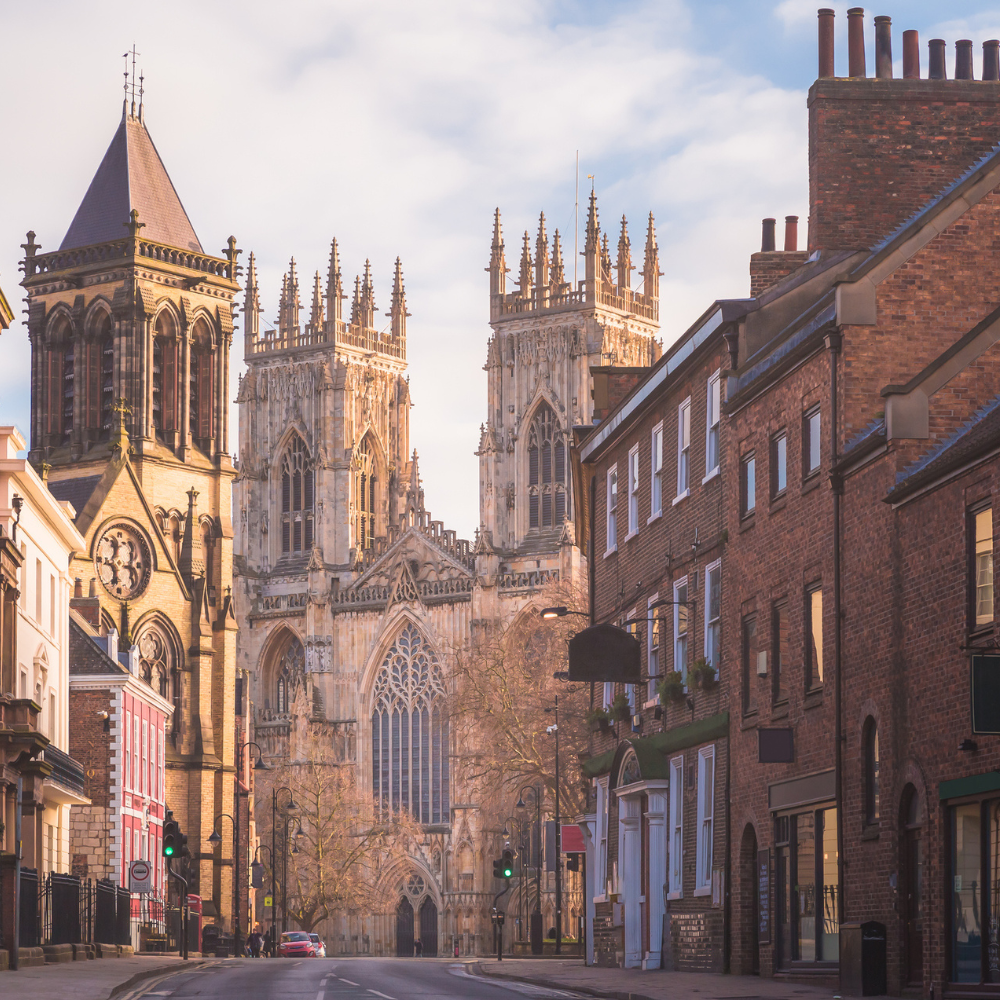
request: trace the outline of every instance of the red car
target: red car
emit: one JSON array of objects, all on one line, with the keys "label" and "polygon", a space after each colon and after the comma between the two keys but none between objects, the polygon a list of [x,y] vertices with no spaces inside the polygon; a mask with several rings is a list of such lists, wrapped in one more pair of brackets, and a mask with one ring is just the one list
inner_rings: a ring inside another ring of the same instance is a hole
[{"label": "red car", "polygon": [[279,957],[316,957],[316,951],[309,934],[301,931],[289,931],[281,934],[278,950]]}]

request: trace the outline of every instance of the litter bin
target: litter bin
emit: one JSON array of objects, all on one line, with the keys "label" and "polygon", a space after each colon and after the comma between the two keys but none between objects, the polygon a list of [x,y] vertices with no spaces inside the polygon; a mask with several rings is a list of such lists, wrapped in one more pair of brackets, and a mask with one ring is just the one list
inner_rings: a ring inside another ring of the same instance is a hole
[{"label": "litter bin", "polygon": [[861,923],[845,923],[840,925],[840,965],[841,993],[850,996],[878,996],[887,993],[886,964],[886,926],[874,920]]}]

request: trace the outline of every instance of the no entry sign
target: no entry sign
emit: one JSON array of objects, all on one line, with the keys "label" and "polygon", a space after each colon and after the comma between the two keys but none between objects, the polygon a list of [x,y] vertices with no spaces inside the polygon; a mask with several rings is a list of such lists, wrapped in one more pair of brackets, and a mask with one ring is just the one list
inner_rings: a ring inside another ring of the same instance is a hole
[{"label": "no entry sign", "polygon": [[137,860],[130,863],[129,876],[129,891],[136,893],[147,893],[152,891],[152,872],[150,863],[144,860]]}]

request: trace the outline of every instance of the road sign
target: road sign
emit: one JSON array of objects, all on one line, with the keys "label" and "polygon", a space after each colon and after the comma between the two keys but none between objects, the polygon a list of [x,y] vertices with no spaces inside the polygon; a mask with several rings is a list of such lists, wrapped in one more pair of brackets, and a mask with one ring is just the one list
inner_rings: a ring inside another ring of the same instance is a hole
[{"label": "road sign", "polygon": [[273,897],[270,895],[265,895],[264,900],[264,904],[265,908],[269,908],[273,906]]},{"label": "road sign", "polygon": [[136,893],[147,893],[153,891],[152,878],[152,869],[150,863],[144,860],[136,860],[131,863],[129,869],[129,891]]}]

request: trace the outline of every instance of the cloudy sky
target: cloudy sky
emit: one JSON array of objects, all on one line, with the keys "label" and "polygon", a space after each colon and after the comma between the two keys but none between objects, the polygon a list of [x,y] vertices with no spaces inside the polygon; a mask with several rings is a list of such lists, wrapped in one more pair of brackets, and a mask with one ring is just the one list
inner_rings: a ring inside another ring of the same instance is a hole
[{"label": "cloudy sky", "polygon": [[[57,248],[117,126],[121,111],[123,52],[135,42],[146,81],[145,120],[207,252],[219,252],[230,233],[260,261],[265,319],[275,319],[281,274],[294,254],[303,279],[326,266],[330,238],[337,235],[347,282],[371,258],[379,310],[387,308],[393,260],[402,257],[410,312],[408,346],[413,400],[411,444],[419,453],[429,509],[468,538],[478,524],[477,430],[486,413],[484,362],[488,332],[487,265],[493,209],[500,206],[509,249],[526,227],[534,231],[540,209],[573,247],[575,156],[579,150],[581,191],[594,174],[602,222],[613,230],[625,212],[639,241],[646,212],[656,216],[662,263],[661,314],[667,345],[716,297],[748,294],[747,255],[758,248],[761,217],[807,214],[806,94],[816,68],[816,0],[706,2],[702,0],[297,0],[147,4],[51,0],[42,7],[2,0],[0,30],[8,42],[0,69],[0,284],[19,313],[18,260],[25,231],[33,228],[44,250]],[[868,66],[873,67],[871,14],[890,14],[898,62],[903,29],[918,28],[925,65],[927,38],[948,39],[973,38],[979,74],[980,41],[1000,36],[1000,2],[905,0],[867,13]],[[19,323],[0,338],[0,421],[28,429],[28,345]],[[846,74],[846,7],[837,2],[837,71]],[[241,339],[236,336],[233,369],[241,370]]]}]

